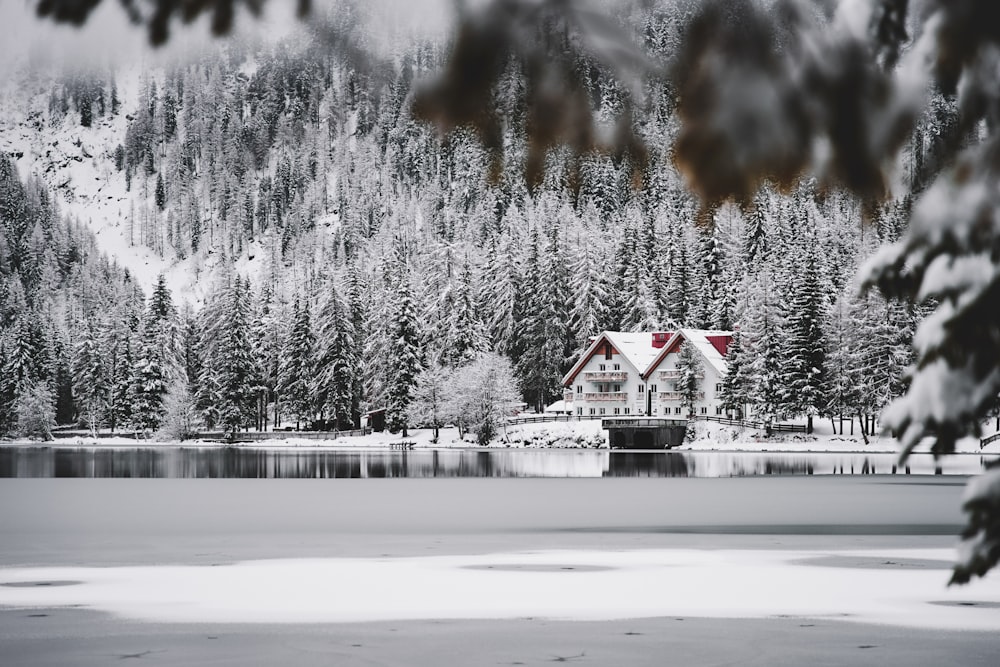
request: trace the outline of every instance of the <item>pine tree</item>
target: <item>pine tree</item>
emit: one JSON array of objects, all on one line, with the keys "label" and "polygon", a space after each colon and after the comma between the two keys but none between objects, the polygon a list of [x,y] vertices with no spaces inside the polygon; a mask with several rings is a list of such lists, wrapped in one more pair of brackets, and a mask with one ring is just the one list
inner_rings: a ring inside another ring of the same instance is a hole
[{"label": "pine tree", "polygon": [[161,211],[165,209],[166,203],[166,191],[162,175],[162,173],[158,173],[155,188],[155,202],[157,206]]},{"label": "pine tree", "polygon": [[479,317],[474,294],[474,288],[471,269],[467,262],[461,273],[454,295],[452,306],[446,318],[448,335],[443,349],[442,362],[453,367],[464,365],[474,359],[486,346],[482,323]]},{"label": "pine tree", "polygon": [[724,408],[739,419],[744,418],[745,406],[751,401],[751,389],[747,353],[743,345],[743,336],[740,330],[736,330],[728,347],[726,358],[727,371],[723,380],[720,398]]},{"label": "pine tree", "polygon": [[103,358],[101,337],[92,320],[88,320],[74,351],[72,370],[73,392],[77,403],[81,408],[81,415],[95,435],[100,427],[106,420],[109,402],[110,385]]},{"label": "pine tree", "polygon": [[158,429],[164,413],[164,398],[168,389],[167,376],[154,328],[146,330],[133,370],[131,385],[131,425],[139,432],[152,432]]},{"label": "pine tree", "polygon": [[[843,419],[845,415],[850,419],[861,412],[862,362],[858,334],[858,322],[852,314],[856,312],[857,304],[852,298],[854,294],[843,294],[828,311],[824,326],[824,336],[826,348],[826,366],[828,374],[826,411],[831,417],[831,421],[835,415],[839,418],[841,434],[843,434]],[[837,422],[834,422],[834,433],[837,428]]]},{"label": "pine tree", "polygon": [[257,373],[252,354],[249,315],[249,294],[238,274],[232,282],[227,301],[224,335],[221,347],[220,390],[219,421],[228,434],[232,434],[253,424],[256,404]]},{"label": "pine tree", "polygon": [[335,423],[337,429],[353,429],[357,402],[356,397],[358,358],[353,327],[345,302],[332,284],[319,316],[317,344],[317,364],[319,371],[317,386],[317,399]]},{"label": "pine tree", "polygon": [[114,325],[110,330],[107,340],[107,345],[109,352],[107,367],[109,382],[109,399],[107,421],[112,432],[130,422],[132,414],[131,385],[134,362],[132,351],[132,343],[126,327],[124,330]]},{"label": "pine tree", "polygon": [[781,374],[781,410],[788,415],[807,415],[807,432],[812,433],[813,417],[821,413],[827,404],[826,393],[828,389],[826,373],[825,344],[822,326],[825,314],[824,309],[825,298],[821,290],[818,262],[814,245],[810,244],[806,252],[805,262],[792,286],[792,292],[783,318],[786,323],[782,339],[785,347],[784,362]]},{"label": "pine tree", "polygon": [[304,422],[307,429],[316,413],[316,404],[314,392],[315,368],[314,360],[315,344],[308,303],[300,304],[297,299],[293,307],[293,324],[284,346],[284,356],[281,369],[281,391],[284,404],[295,419],[297,428]]},{"label": "pine tree", "polygon": [[589,342],[590,338],[600,333],[607,318],[607,302],[609,297],[603,277],[602,260],[594,244],[584,240],[579,244],[576,258],[571,269],[572,309],[570,313],[572,331],[575,333],[577,350],[583,350]]},{"label": "pine tree", "polygon": [[689,420],[695,413],[695,405],[704,395],[700,392],[701,380],[704,376],[704,371],[698,353],[690,342],[685,340],[681,345],[678,354],[677,369],[680,375],[676,385],[681,398],[681,406],[688,408],[688,414]]},{"label": "pine tree", "polygon": [[409,408],[415,394],[417,378],[422,368],[418,323],[408,280],[404,275],[396,299],[396,307],[391,327],[392,352],[395,360],[389,371],[386,411],[386,422],[390,432],[402,432],[402,436],[406,437],[409,424]]}]

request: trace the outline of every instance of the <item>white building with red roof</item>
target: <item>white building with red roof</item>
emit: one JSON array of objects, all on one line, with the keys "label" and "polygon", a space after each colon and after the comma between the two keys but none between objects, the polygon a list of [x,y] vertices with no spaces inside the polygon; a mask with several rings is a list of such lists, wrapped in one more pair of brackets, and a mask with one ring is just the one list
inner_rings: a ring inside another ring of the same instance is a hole
[{"label": "white building with red roof", "polygon": [[644,416],[686,419],[688,411],[681,406],[682,395],[677,386],[682,372],[678,368],[679,352],[682,344],[688,342],[696,350],[702,371],[699,375],[701,388],[694,406],[695,415],[724,415],[720,396],[722,383],[727,371],[725,358],[733,332],[692,329],[673,331],[633,333],[606,331],[596,337],[581,357],[563,379],[565,401],[572,404],[570,410],[573,414],[583,416]]}]

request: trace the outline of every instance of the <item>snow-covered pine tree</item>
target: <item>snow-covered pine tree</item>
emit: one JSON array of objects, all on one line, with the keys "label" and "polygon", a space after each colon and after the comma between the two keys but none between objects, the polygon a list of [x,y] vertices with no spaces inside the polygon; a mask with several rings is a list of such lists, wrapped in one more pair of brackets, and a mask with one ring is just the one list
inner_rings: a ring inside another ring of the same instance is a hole
[{"label": "snow-covered pine tree", "polygon": [[598,247],[596,238],[592,241],[586,237],[578,240],[575,258],[571,266],[570,281],[572,297],[571,328],[576,338],[576,346],[578,351],[585,349],[589,343],[590,337],[595,336],[601,332],[607,317],[608,309],[607,305],[608,295],[603,275],[606,260]]},{"label": "snow-covered pine tree", "polygon": [[395,306],[390,337],[393,360],[388,373],[387,383],[386,424],[391,433],[401,432],[403,437],[407,437],[409,424],[409,409],[415,393],[418,376],[423,366],[421,357],[420,334],[408,276],[404,274],[400,281],[395,299]]},{"label": "snow-covered pine tree", "polygon": [[688,326],[691,313],[690,293],[691,289],[688,254],[688,244],[683,225],[678,220],[667,229],[668,238],[666,251],[668,264],[667,290],[665,298],[668,318],[679,326]]},{"label": "snow-covered pine tree", "polygon": [[258,382],[258,372],[253,356],[250,321],[249,286],[237,274],[232,281],[226,303],[225,324],[221,346],[220,388],[219,421],[227,433],[231,435],[253,424],[256,412],[256,398]]},{"label": "snow-covered pine tree", "polygon": [[743,344],[743,334],[738,328],[734,333],[726,354],[727,373],[723,379],[720,397],[723,407],[737,419],[744,419],[747,404],[751,402],[751,392],[752,388],[749,375],[749,360]]},{"label": "snow-covered pine tree", "polygon": [[701,391],[701,380],[704,376],[704,370],[698,353],[693,344],[685,340],[681,345],[678,354],[677,369],[680,375],[676,383],[676,389],[680,394],[681,406],[687,408],[687,414],[689,419],[694,416],[696,403],[704,397]]},{"label": "snow-covered pine tree", "polygon": [[491,237],[480,286],[480,302],[489,307],[484,309],[484,317],[489,340],[492,348],[509,355],[513,354],[519,324],[518,309],[518,286],[521,281],[518,261],[511,237],[508,235],[498,241]]},{"label": "snow-covered pine tree", "polygon": [[807,433],[812,433],[814,417],[822,413],[828,403],[827,394],[829,388],[826,373],[826,359],[824,334],[822,326],[825,316],[826,297],[822,290],[819,264],[815,246],[810,239],[806,239],[805,258],[791,284],[791,294],[784,300],[785,308],[783,319],[785,323],[782,339],[785,350],[784,361],[780,375],[780,391],[781,412],[787,415],[805,415],[807,419]]},{"label": "snow-covered pine tree", "polygon": [[851,421],[861,410],[861,393],[863,384],[862,351],[858,331],[859,321],[852,315],[857,307],[857,302],[853,293],[845,290],[828,310],[824,323],[824,337],[826,348],[826,365],[828,378],[827,405],[824,411],[830,415],[834,432],[844,433],[843,421],[845,416]]},{"label": "snow-covered pine tree", "polygon": [[780,337],[782,326],[777,296],[774,292],[774,276],[766,265],[748,285],[750,289],[748,308],[746,312],[743,332],[745,337],[746,348],[749,353],[748,376],[750,387],[750,403],[756,416],[768,425],[780,416],[780,405],[781,373],[784,360]]},{"label": "snow-covered pine tree", "polygon": [[158,343],[155,326],[144,330],[144,335],[133,367],[131,383],[131,414],[130,423],[137,432],[148,433],[156,431],[160,425],[164,410],[163,402],[168,388],[168,377]]},{"label": "snow-covered pine tree", "polygon": [[102,337],[92,319],[88,319],[84,325],[80,338],[74,350],[72,369],[73,392],[80,410],[80,415],[95,436],[102,425],[107,421],[110,387],[109,377],[105,367],[102,345]]},{"label": "snow-covered pine tree", "polygon": [[297,429],[304,424],[307,429],[316,413],[315,388],[315,343],[311,323],[309,302],[300,303],[297,298],[293,305],[292,316],[293,323],[285,342],[281,370],[280,386],[282,399],[285,407],[295,419]]},{"label": "snow-covered pine tree", "polygon": [[459,276],[453,295],[451,312],[447,313],[448,333],[442,353],[442,361],[447,365],[455,367],[468,363],[487,347],[484,331],[484,326],[479,316],[477,304],[475,300],[475,289],[471,267],[467,258]]},{"label": "snow-covered pine tree", "polygon": [[335,422],[337,429],[349,429],[355,426],[354,419],[357,408],[357,397],[355,393],[358,371],[358,356],[356,347],[354,329],[347,306],[336,287],[332,283],[327,287],[325,299],[317,319],[317,364],[319,371],[317,382],[317,397],[329,418]]}]

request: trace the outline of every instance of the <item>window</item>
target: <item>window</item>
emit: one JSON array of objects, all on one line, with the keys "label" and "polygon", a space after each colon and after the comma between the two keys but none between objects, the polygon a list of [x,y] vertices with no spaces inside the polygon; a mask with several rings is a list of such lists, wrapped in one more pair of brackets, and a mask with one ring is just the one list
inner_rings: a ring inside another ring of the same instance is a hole
[{"label": "window", "polygon": [[589,413],[590,415],[594,415],[595,413],[595,408],[589,408]]},{"label": "window", "polygon": [[604,408],[600,408],[599,410],[599,414],[601,415],[605,415],[606,413],[606,409]]},{"label": "window", "polygon": [[614,364],[613,366],[613,370],[618,371],[620,370],[620,364]]},{"label": "window", "polygon": [[720,404],[720,406],[716,406],[716,415],[722,415],[723,413],[723,408]]},{"label": "window", "polygon": [[583,413],[583,408],[581,407],[577,407],[577,412],[576,410],[577,415],[582,415]]},{"label": "window", "polygon": [[653,384],[651,385],[650,386],[650,392],[655,393],[657,392],[657,385]]},{"label": "window", "polygon": [[716,393],[721,393],[722,391],[723,384],[721,383],[717,383],[715,389]]},{"label": "window", "polygon": [[583,386],[581,385],[577,385],[576,389],[576,393],[578,394],[582,394],[583,388]]},{"label": "window", "polygon": [[614,392],[621,392],[621,385],[619,384],[615,384],[614,387]]},{"label": "window", "polygon": [[680,407],[675,407],[674,410],[675,414],[681,414],[682,410],[682,408]]},{"label": "window", "polygon": [[706,406],[702,406],[700,409],[700,414],[707,414],[707,408]]},{"label": "window", "polygon": [[625,407],[624,410],[624,414],[626,415],[630,414],[630,409],[629,407]]},{"label": "window", "polygon": [[612,358],[612,347],[610,343],[606,342],[605,345],[605,359],[607,360],[611,360]]},{"label": "window", "polygon": [[613,409],[613,414],[618,415],[620,414],[620,408],[617,408],[617,407]]},{"label": "window", "polygon": [[606,365],[604,364],[599,364],[599,371],[605,371],[606,369]]},{"label": "window", "polygon": [[642,394],[645,390],[645,385],[640,384],[638,388],[638,393]]}]

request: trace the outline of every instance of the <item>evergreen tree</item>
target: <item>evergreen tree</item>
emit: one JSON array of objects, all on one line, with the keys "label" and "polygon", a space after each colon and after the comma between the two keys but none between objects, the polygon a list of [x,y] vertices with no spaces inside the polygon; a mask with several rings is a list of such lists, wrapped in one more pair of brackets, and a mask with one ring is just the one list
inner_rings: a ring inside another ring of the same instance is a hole
[{"label": "evergreen tree", "polygon": [[101,337],[96,329],[92,320],[88,320],[74,352],[72,371],[73,392],[82,417],[95,435],[100,427],[106,420],[109,402],[110,385],[103,358]]},{"label": "evergreen tree", "polygon": [[167,199],[165,186],[163,180],[162,173],[158,173],[155,188],[155,202],[157,206],[161,211],[165,208]]},{"label": "evergreen tree", "polygon": [[696,403],[703,397],[703,393],[699,391],[701,387],[701,380],[704,376],[704,371],[698,353],[690,342],[686,340],[681,344],[678,354],[677,369],[680,375],[676,384],[677,390],[680,394],[681,406],[687,408],[689,420],[694,416]]},{"label": "evergreen tree", "polygon": [[734,332],[733,337],[728,347],[726,358],[727,371],[723,380],[720,398],[725,409],[731,412],[739,419],[744,418],[745,406],[750,402],[752,388],[750,380],[747,353],[743,345],[743,336],[740,330]]},{"label": "evergreen tree", "polygon": [[422,368],[419,331],[414,304],[411,294],[408,279],[404,276],[399,286],[391,333],[392,351],[395,360],[389,371],[386,410],[386,422],[390,432],[402,432],[402,436],[406,437],[409,424],[409,409],[415,395],[417,378]]},{"label": "evergreen tree", "polygon": [[219,421],[228,434],[232,434],[253,424],[255,418],[257,374],[252,354],[250,324],[250,309],[248,289],[238,275],[233,280],[227,301],[224,335],[221,347],[220,390]]},{"label": "evergreen tree", "polygon": [[164,398],[168,390],[167,375],[156,334],[157,330],[153,327],[146,329],[133,370],[131,385],[131,425],[139,432],[154,432],[159,428],[164,412]]},{"label": "evergreen tree", "polygon": [[317,348],[318,368],[317,396],[320,403],[335,423],[337,429],[349,429],[355,426],[354,420],[357,407],[356,397],[358,357],[355,345],[354,329],[345,303],[338,292],[331,286],[319,316]]},{"label": "evergreen tree", "polygon": [[786,325],[782,339],[786,350],[781,377],[781,400],[782,412],[789,415],[807,415],[807,432],[812,433],[813,417],[821,413],[827,404],[827,380],[823,328],[825,296],[822,292],[815,246],[811,244],[806,253],[805,262],[792,286],[791,298],[787,300],[788,308],[784,318]]},{"label": "evergreen tree", "polygon": [[315,344],[308,303],[300,304],[296,299],[292,314],[293,324],[285,343],[281,371],[281,385],[282,397],[285,405],[295,419],[297,428],[304,423],[307,429],[316,413],[316,403],[314,393],[315,367],[314,362]]}]

